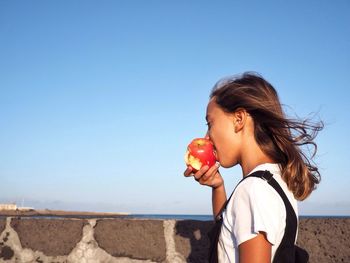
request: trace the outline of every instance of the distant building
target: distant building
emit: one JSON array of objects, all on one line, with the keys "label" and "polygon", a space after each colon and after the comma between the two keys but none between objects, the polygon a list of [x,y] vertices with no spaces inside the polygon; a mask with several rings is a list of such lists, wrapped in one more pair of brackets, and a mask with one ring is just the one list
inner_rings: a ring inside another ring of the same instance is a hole
[{"label": "distant building", "polygon": [[32,211],[35,209],[32,207],[17,207],[17,210],[22,211]]},{"label": "distant building", "polygon": [[17,209],[17,205],[15,204],[0,204],[0,211],[3,210],[15,210]]}]

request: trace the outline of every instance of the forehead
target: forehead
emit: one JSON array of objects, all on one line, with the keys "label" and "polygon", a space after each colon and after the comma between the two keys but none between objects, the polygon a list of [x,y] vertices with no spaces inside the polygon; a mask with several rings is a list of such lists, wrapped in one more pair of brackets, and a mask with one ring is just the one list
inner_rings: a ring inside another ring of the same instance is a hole
[{"label": "forehead", "polygon": [[221,113],[222,114],[223,112],[222,111],[215,101],[215,98],[211,98],[207,106],[206,117],[207,119]]}]

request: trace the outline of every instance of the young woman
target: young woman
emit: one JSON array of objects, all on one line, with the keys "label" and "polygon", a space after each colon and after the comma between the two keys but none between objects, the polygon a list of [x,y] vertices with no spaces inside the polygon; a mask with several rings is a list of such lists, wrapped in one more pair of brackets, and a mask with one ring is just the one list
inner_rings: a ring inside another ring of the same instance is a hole
[{"label": "young woman", "polygon": [[286,226],[286,208],[279,194],[267,182],[256,177],[248,177],[237,186],[228,203],[224,185],[224,181],[219,171],[219,166],[226,168],[232,167],[238,164],[242,167],[243,178],[259,170],[266,170],[270,172],[283,190],[297,215],[297,200],[303,200],[308,197],[320,181],[320,175],[316,166],[312,164],[311,159],[304,152],[304,148],[310,145],[314,146],[316,151],[316,145],[313,141],[318,131],[323,128],[322,122],[316,124],[306,121],[293,120],[286,117],[283,111],[276,91],[271,84],[255,73],[245,73],[241,76],[220,82],[213,88],[207,108],[207,120],[208,130],[206,136],[213,142],[218,163],[209,169],[205,166],[193,175],[191,168],[185,170],[184,176],[193,176],[202,185],[206,185],[212,187],[212,202],[214,218],[221,216],[223,221],[217,247],[218,258],[219,262],[259,263],[272,262],[276,251],[281,242]]}]

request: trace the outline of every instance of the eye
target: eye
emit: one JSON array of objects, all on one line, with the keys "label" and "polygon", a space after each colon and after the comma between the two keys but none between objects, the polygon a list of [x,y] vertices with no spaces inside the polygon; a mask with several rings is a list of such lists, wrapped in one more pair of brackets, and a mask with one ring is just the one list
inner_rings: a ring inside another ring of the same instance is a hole
[{"label": "eye", "polygon": [[209,130],[211,126],[210,122],[207,122],[206,124],[208,127]]}]

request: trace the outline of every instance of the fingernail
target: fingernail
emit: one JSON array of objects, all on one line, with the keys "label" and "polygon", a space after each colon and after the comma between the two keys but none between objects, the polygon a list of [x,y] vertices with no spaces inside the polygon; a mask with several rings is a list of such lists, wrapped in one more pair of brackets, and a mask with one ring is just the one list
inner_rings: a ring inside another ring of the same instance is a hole
[{"label": "fingernail", "polygon": [[219,168],[220,167],[220,163],[218,162],[217,161],[215,165]]}]

